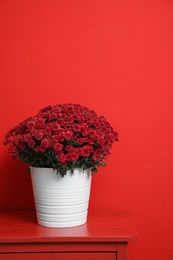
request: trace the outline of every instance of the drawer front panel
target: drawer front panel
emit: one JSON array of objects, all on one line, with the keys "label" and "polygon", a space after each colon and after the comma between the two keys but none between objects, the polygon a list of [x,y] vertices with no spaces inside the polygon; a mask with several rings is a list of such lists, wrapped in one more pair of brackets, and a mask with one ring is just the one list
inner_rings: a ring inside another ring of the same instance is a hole
[{"label": "drawer front panel", "polygon": [[33,253],[7,254],[0,254],[0,259],[5,260],[47,260],[89,260],[116,260],[116,253],[112,252],[101,253],[97,253],[91,252],[92,253],[86,252],[87,253],[82,252],[84,253]]}]

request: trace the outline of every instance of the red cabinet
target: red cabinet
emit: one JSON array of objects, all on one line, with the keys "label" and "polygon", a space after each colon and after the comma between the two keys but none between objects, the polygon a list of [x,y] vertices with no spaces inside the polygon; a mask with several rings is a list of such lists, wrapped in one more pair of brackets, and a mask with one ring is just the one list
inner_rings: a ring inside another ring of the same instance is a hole
[{"label": "red cabinet", "polygon": [[127,260],[127,255],[128,243],[132,241],[137,241],[138,239],[136,228],[129,212],[118,212],[114,211],[110,212],[100,211],[91,211],[89,213],[88,220],[86,224],[80,226],[69,228],[50,228],[39,226],[36,221],[36,217],[34,212],[0,212],[0,259],[5,260],[29,260],[31,259],[52,260],[56,259],[61,260],[106,260]]}]

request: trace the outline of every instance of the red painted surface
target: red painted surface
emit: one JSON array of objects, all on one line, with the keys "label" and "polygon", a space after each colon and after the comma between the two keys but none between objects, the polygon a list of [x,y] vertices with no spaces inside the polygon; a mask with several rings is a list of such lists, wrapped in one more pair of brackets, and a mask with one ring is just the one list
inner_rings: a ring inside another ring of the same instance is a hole
[{"label": "red painted surface", "polygon": [[116,1],[112,0],[66,1],[17,1],[0,1],[0,26],[1,30],[0,47],[1,52],[0,73],[1,98],[0,107],[1,114],[0,149],[0,210],[25,210],[34,208],[30,177],[25,171],[26,167],[20,163],[8,157],[7,150],[2,144],[6,131],[28,116],[33,115],[43,106],[50,104],[73,102],[88,106],[99,114],[104,114],[119,133],[120,142],[115,144],[111,155],[105,168],[99,169],[99,173],[94,176],[92,185],[90,210],[101,208],[105,210],[112,208],[116,210],[122,209],[131,210],[138,228],[140,241],[129,246],[129,260],[163,260],[173,260],[173,208],[172,204],[173,198],[172,188],[173,184],[173,120],[173,78],[172,74],[173,62],[173,2],[168,0]]},{"label": "red painted surface", "polygon": [[36,215],[34,211],[21,211],[17,212],[13,211],[7,212],[1,212],[0,219],[0,241],[2,247],[4,243],[31,242],[35,242],[39,243],[44,242],[46,238],[51,242],[107,242],[130,242],[138,240],[138,235],[135,224],[130,212],[126,211],[120,211],[110,210],[107,212],[99,210],[94,210],[88,214],[88,220],[86,224],[80,225],[75,227],[65,228],[48,228],[37,224],[37,220]]},{"label": "red painted surface", "polygon": [[26,259],[28,253],[34,259],[47,259],[51,256],[55,259],[92,259],[127,260],[128,242],[136,241],[138,240],[138,236],[134,222],[130,213],[121,211],[121,212],[111,210],[110,212],[100,211],[93,211],[89,214],[87,223],[76,227],[66,228],[50,228],[39,226],[36,219],[35,213],[31,212],[1,212],[0,221],[0,256],[4,259]]}]

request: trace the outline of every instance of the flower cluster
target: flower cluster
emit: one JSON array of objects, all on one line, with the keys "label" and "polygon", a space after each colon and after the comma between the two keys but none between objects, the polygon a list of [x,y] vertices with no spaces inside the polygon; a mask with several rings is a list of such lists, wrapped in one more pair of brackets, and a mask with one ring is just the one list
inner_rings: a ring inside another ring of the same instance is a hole
[{"label": "flower cluster", "polygon": [[113,142],[118,141],[118,134],[111,126],[103,116],[98,116],[94,111],[82,106],[78,104],[60,104],[52,106],[48,106],[40,110],[37,115],[28,118],[19,124],[14,128],[8,131],[5,137],[4,145],[9,145],[9,153],[13,158],[18,159],[29,165],[37,167],[50,167],[56,169],[59,174],[63,177],[68,169],[74,172],[74,168],[90,169],[93,174],[96,171],[98,166],[104,166],[106,163],[106,157],[111,153],[111,149]]}]

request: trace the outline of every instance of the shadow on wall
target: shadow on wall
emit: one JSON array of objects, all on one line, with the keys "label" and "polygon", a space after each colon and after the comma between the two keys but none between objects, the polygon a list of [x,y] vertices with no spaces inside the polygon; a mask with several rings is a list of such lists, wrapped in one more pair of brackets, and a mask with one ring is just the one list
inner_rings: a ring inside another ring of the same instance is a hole
[{"label": "shadow on wall", "polygon": [[1,165],[1,173],[0,177],[1,181],[0,200],[0,210],[30,210],[34,209],[34,201],[33,197],[31,179],[30,174],[27,173],[27,166],[23,164],[19,161],[13,159],[7,155],[3,160],[3,162]]}]

